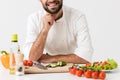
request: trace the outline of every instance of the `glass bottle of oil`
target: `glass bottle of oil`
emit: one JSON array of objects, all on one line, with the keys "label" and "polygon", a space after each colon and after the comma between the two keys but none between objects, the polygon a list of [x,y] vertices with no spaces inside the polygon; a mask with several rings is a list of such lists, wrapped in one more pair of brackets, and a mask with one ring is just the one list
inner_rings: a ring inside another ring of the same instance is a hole
[{"label": "glass bottle of oil", "polygon": [[12,34],[11,39],[10,53],[10,74],[15,74],[15,65],[16,67],[15,55],[16,53],[17,55],[19,47],[18,40],[18,35],[16,34]]}]

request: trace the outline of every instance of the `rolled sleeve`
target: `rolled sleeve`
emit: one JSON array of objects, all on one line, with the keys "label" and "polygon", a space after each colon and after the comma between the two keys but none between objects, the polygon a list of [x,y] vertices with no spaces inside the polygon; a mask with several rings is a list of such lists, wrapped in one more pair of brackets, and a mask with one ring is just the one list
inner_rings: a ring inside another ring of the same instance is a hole
[{"label": "rolled sleeve", "polygon": [[82,17],[81,15],[77,21],[76,28],[76,30],[75,28],[76,33],[77,47],[74,52],[75,54],[84,59],[90,62],[92,61],[92,57],[93,49],[91,42],[91,41],[88,29],[86,19],[84,15],[82,15]]}]

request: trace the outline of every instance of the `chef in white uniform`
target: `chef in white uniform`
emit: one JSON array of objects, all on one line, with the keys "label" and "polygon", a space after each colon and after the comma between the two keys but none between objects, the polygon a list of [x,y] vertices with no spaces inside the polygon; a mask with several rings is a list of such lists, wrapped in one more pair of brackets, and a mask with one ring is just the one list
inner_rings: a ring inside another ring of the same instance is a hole
[{"label": "chef in white uniform", "polygon": [[42,62],[52,62],[63,61],[75,63],[87,63],[91,62],[93,50],[92,46],[89,32],[88,27],[85,16],[83,13],[75,9],[63,5],[63,0],[39,0],[41,3],[43,7],[43,9],[30,15],[28,19],[27,31],[27,35],[26,40],[24,47],[24,53],[26,57],[32,60],[36,60]]}]

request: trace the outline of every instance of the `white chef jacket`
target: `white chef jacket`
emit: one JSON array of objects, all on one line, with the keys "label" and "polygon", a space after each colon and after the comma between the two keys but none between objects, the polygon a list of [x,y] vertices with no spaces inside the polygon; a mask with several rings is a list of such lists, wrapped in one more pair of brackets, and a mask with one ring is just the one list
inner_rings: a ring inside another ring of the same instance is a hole
[{"label": "white chef jacket", "polygon": [[[48,34],[44,50],[43,54],[44,53],[48,53],[50,55],[65,55],[73,53],[84,59],[88,61],[91,61],[93,50],[91,43],[91,41],[87,25],[86,19],[84,14],[77,10],[66,6],[64,6],[62,7],[63,11],[63,16],[59,20],[55,21],[50,30]],[[27,58],[28,58],[31,47],[33,43],[36,39],[39,34],[40,33],[43,26],[42,25],[42,18],[45,14],[45,11],[43,10],[36,12],[29,16],[28,20],[27,31],[27,35],[25,44],[23,50],[26,57]]]}]

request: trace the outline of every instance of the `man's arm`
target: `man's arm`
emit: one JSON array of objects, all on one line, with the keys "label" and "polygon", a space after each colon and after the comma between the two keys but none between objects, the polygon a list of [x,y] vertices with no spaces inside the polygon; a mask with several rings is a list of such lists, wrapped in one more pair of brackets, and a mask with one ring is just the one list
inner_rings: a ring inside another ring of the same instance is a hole
[{"label": "man's arm", "polygon": [[39,61],[42,62],[46,63],[51,62],[64,61],[70,63],[80,63],[78,64],[82,63],[80,64],[87,63],[91,63],[87,61],[82,58],[77,56],[77,55],[74,54],[62,55],[51,56],[47,54],[43,54]]},{"label": "man's arm", "polygon": [[76,40],[77,46],[74,52],[70,54],[66,55],[60,55],[54,56],[46,55],[42,55],[41,59],[39,60],[42,62],[56,62],[62,60],[60,61],[64,61],[74,63],[87,63],[91,62],[92,55],[93,51],[91,43],[91,41],[88,29],[86,20],[84,14],[82,17],[81,15],[76,24],[76,31],[75,29],[76,33]]},{"label": "man's arm", "polygon": [[45,43],[46,41],[47,36],[48,32],[49,31],[43,30],[42,30],[35,42],[34,42],[30,51],[29,59],[34,60],[38,60],[41,56],[43,52]]},{"label": "man's arm", "polygon": [[37,60],[42,56],[44,48],[46,41],[47,35],[52,25],[53,25],[54,19],[52,16],[53,15],[47,14],[43,17],[43,27],[40,33],[35,41],[32,46],[30,51],[29,58],[29,59],[33,60]]}]

